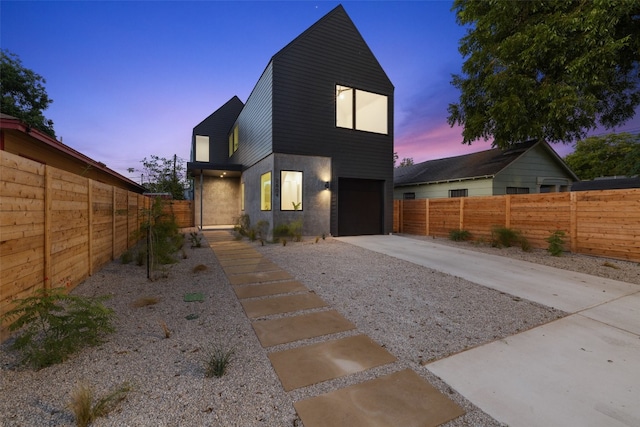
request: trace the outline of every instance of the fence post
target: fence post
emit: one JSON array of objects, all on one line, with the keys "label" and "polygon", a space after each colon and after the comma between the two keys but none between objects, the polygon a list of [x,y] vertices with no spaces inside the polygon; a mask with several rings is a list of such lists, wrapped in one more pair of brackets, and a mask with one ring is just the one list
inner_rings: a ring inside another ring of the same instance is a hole
[{"label": "fence post", "polygon": [[116,257],[116,187],[112,185],[112,253],[111,260],[114,260]]},{"label": "fence post", "polygon": [[505,200],[505,228],[510,228],[511,226],[511,222],[510,224],[511,218],[511,195],[506,195]]},{"label": "fence post", "polygon": [[465,202],[464,204],[465,199],[464,197],[460,197],[459,216],[459,230],[463,230],[464,228],[464,208]]},{"label": "fence post", "polygon": [[577,192],[570,192],[570,228],[569,232],[570,236],[570,250],[573,254],[577,252]]},{"label": "fence post", "polygon": [[45,209],[44,216],[44,282],[43,287],[46,291],[51,288],[52,275],[51,256],[51,229],[52,187],[52,182],[50,166],[46,165],[44,167],[45,180],[44,209]]},{"label": "fence post", "polygon": [[93,276],[93,261],[92,263],[93,255],[93,210],[92,195],[93,191],[92,180],[89,178],[87,178],[88,208],[88,272],[89,276]]},{"label": "fence post", "polygon": [[425,225],[426,236],[430,236],[430,204],[429,199],[424,199],[426,200],[425,211],[425,217],[426,227]]}]

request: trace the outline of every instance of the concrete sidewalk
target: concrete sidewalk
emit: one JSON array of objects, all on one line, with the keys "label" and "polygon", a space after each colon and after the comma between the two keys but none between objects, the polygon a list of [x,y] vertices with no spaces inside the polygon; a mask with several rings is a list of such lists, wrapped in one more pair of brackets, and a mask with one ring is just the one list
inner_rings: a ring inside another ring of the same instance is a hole
[{"label": "concrete sidewalk", "polygon": [[475,348],[429,364],[427,368],[492,417],[511,426],[640,426],[640,286],[521,261],[398,236],[378,236],[343,237],[338,240],[408,261],[520,297],[569,312],[569,316],[522,333]]}]

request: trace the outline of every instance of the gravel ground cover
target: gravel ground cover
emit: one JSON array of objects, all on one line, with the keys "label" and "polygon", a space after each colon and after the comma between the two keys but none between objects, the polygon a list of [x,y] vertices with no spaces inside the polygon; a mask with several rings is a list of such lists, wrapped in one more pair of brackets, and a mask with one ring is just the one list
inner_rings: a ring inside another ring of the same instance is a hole
[{"label": "gravel ground cover", "polygon": [[[424,368],[426,363],[483,343],[502,338],[561,317],[564,313],[413,264],[327,238],[316,243],[313,237],[300,242],[289,242],[287,246],[250,244],[292,275],[358,327],[354,331],[277,346],[268,350],[274,351],[346,336],[364,333],[389,350],[399,361],[389,365],[285,393],[234,293],[211,250],[207,248],[185,249],[187,258],[172,266],[167,278],[149,282],[144,268],[114,261],[72,291],[79,295],[112,295],[106,304],[117,312],[116,331],[100,346],[83,350],[62,364],[36,371],[18,366],[18,355],[8,350],[9,340],[0,347],[0,426],[73,426],[74,419],[68,405],[72,391],[80,381],[93,385],[99,396],[127,381],[133,385],[133,390],[114,412],[92,424],[99,426],[302,426],[293,407],[293,402],[410,367],[466,409],[466,415],[451,422],[445,426],[496,426],[501,425],[471,404]],[[519,250],[490,248],[438,239],[439,243],[460,245],[468,249],[480,250],[640,284],[640,266],[635,263],[572,255],[556,258],[543,251],[523,253]],[[208,350],[216,344],[235,349],[235,353],[226,375],[220,378],[205,378],[204,362]],[[184,302],[185,293],[203,293],[204,302]],[[142,298],[158,298],[158,303],[135,307]],[[166,338],[162,323],[170,330],[170,337]]]}]

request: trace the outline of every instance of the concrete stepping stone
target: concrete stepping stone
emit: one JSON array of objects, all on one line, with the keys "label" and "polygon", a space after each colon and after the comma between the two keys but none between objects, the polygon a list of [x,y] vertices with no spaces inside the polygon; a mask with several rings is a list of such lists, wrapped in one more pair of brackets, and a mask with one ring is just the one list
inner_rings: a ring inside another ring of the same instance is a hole
[{"label": "concrete stepping stone", "polygon": [[465,411],[458,405],[436,389],[412,370],[408,369],[392,374],[294,403],[294,407],[306,427],[323,427],[327,426],[340,427],[430,427],[440,425],[463,415]]},{"label": "concrete stepping stone", "polygon": [[227,266],[223,267],[224,272],[228,275],[246,273],[262,272],[269,271],[280,270],[279,266],[268,260],[264,258],[255,263]]},{"label": "concrete stepping stone", "polygon": [[291,317],[251,322],[257,336],[263,347],[268,347],[314,337],[323,336],[355,329],[355,325],[334,310],[305,314]]},{"label": "concrete stepping stone", "polygon": [[233,288],[239,300],[242,299],[259,297],[298,292],[309,292],[309,289],[301,283],[297,281],[285,281],[283,282],[278,282],[262,284],[253,284],[237,286]]},{"label": "concrete stepping stone", "polygon": [[[285,391],[289,391],[328,380],[341,377],[396,361],[396,358],[383,348],[365,335],[358,335],[344,338],[272,353],[268,355]],[[325,423],[324,426],[333,424]]]},{"label": "concrete stepping stone", "polygon": [[298,311],[315,308],[325,307],[326,303],[314,293],[308,293],[306,294],[300,294],[274,297],[258,300],[244,300],[240,302],[249,318],[255,318],[275,314],[279,314]]},{"label": "concrete stepping stone", "polygon": [[233,285],[240,285],[254,283],[268,282],[285,280],[289,280],[294,278],[289,273],[283,270],[272,271],[251,273],[238,274],[232,275],[228,275],[229,282]]}]

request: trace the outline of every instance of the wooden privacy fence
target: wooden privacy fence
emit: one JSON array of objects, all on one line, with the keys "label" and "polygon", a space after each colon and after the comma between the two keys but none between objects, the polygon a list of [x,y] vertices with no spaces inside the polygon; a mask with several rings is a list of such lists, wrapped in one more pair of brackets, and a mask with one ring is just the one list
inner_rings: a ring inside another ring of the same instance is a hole
[{"label": "wooden privacy fence", "polygon": [[[71,289],[136,243],[135,232],[141,225],[141,211],[149,207],[150,199],[142,195],[95,181],[2,151],[0,151],[0,315],[4,314],[12,305],[13,300],[31,295],[36,289],[63,287]],[[0,341],[8,336],[6,323],[0,326]]]},{"label": "wooden privacy fence", "polygon": [[167,200],[164,209],[165,212],[173,214],[177,223],[179,228],[185,228],[194,227],[194,202],[191,200]]},{"label": "wooden privacy fence", "polygon": [[475,240],[491,238],[491,229],[496,226],[520,230],[533,247],[544,248],[548,246],[546,239],[557,229],[565,232],[566,248],[572,252],[627,260],[640,261],[640,189],[614,190],[477,197],[410,200],[394,200],[394,232],[421,235],[448,237],[451,230],[463,229],[469,231]]}]

